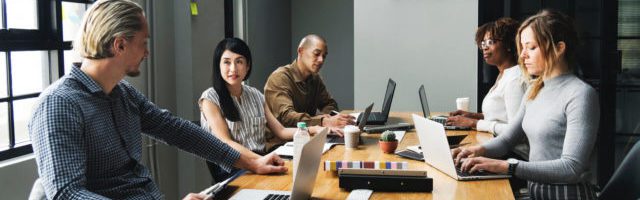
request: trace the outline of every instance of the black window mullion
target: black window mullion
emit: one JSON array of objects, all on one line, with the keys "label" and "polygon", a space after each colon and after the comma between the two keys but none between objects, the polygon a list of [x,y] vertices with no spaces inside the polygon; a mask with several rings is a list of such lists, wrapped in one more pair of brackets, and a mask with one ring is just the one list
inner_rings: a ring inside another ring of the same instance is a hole
[{"label": "black window mullion", "polygon": [[[55,14],[55,19],[53,23],[55,24],[55,36],[58,40],[59,45],[57,51],[57,57],[58,77],[62,77],[65,73],[64,68],[65,70],[64,61],[64,50],[65,44],[63,40],[62,14],[62,2],[60,1],[55,1],[55,6],[54,4],[55,12],[52,14]],[[51,82],[51,80],[49,80],[49,85]]]},{"label": "black window mullion", "polygon": [[14,122],[15,122],[13,114],[13,103],[12,96],[13,98],[12,81],[12,67],[11,52],[7,52],[6,57],[7,82],[8,90],[7,89],[9,100],[8,102],[7,100],[8,108],[8,116],[9,124],[8,122],[9,134],[9,147],[10,149],[14,147],[15,145],[15,127]]}]

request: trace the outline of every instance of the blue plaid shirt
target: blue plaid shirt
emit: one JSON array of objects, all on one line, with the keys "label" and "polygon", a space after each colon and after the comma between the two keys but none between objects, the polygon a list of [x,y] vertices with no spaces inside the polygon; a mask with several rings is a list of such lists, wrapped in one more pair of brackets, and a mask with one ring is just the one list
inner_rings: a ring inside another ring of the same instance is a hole
[{"label": "blue plaid shirt", "polygon": [[73,67],[72,71],[46,89],[40,96],[29,124],[29,130],[39,172],[48,198],[65,199],[161,199],[162,195],[152,180],[149,170],[141,164],[142,144],[142,132],[169,144],[202,157],[207,160],[217,163],[225,169],[230,170],[240,154],[193,123],[173,116],[166,110],[161,109],[152,103],[125,81],[120,81],[108,96],[98,84],[77,67]]}]

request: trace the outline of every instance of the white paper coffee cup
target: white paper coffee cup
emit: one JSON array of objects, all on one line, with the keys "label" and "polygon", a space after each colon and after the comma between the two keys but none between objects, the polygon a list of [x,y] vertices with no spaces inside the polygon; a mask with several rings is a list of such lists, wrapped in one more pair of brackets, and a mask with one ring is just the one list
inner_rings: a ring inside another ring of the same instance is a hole
[{"label": "white paper coffee cup", "polygon": [[468,113],[469,109],[469,104],[470,98],[468,97],[461,97],[456,99],[456,104],[457,110],[467,111]]},{"label": "white paper coffee cup", "polygon": [[358,127],[352,125],[348,125],[344,127],[343,132],[344,134],[345,148],[356,148],[358,147],[360,131]]}]

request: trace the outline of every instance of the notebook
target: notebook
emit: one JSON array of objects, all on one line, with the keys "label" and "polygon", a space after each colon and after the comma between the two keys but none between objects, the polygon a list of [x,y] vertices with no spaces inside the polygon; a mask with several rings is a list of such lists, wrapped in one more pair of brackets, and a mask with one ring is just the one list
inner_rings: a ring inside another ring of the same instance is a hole
[{"label": "notebook", "polygon": [[432,120],[442,124],[446,130],[469,130],[470,128],[471,127],[454,126],[450,126],[446,125],[447,116],[432,116],[430,112],[426,95],[424,87],[424,85],[421,85],[419,89],[419,96],[424,117]]},{"label": "notebook", "polygon": [[414,114],[412,116],[417,133],[423,152],[423,156],[426,163],[453,178],[460,181],[475,180],[492,179],[509,178],[511,175],[501,174],[494,174],[485,172],[470,174],[465,172],[461,172],[454,164],[453,160],[443,125],[439,123]]},{"label": "notebook", "polygon": [[[389,79],[385,95],[383,101],[382,111],[380,112],[372,112],[368,118],[367,119],[367,124],[372,125],[382,125],[386,123],[388,118],[396,86],[396,82],[391,79]],[[358,117],[357,121],[359,122],[363,119],[360,117]]]},{"label": "notebook", "polygon": [[243,189],[230,198],[233,200],[258,199],[310,199],[316,180],[321,158],[323,145],[325,144],[326,136],[328,132],[328,128],[324,128],[320,133],[315,135],[312,139],[303,146],[300,161],[297,170],[297,174],[293,183],[293,187],[292,191],[267,190],[249,189]]}]

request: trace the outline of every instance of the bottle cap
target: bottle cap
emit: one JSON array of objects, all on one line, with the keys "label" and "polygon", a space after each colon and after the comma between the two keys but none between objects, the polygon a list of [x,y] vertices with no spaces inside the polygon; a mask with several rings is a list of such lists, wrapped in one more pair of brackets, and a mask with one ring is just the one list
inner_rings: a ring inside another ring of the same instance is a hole
[{"label": "bottle cap", "polygon": [[306,122],[298,122],[297,125],[298,128],[306,128],[307,126],[306,127]]}]

